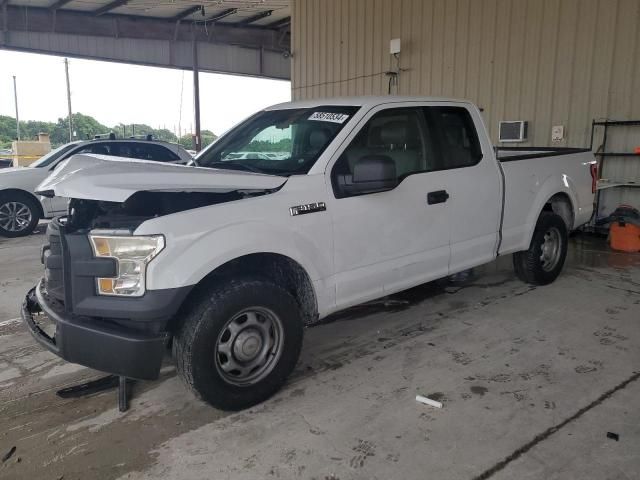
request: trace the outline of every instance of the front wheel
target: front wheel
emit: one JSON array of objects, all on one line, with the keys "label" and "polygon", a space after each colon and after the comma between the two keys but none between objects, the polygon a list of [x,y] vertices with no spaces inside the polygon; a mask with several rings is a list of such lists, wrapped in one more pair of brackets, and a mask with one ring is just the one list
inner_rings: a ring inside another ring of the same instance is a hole
[{"label": "front wheel", "polygon": [[30,235],[39,223],[40,216],[39,210],[35,200],[23,194],[0,194],[0,235],[7,237],[20,237]]},{"label": "front wheel", "polygon": [[536,225],[529,249],[525,251],[514,253],[513,258],[514,270],[520,280],[533,285],[545,285],[554,281],[560,273],[564,264],[567,252],[568,234],[566,225],[561,216],[551,212],[542,212]]},{"label": "front wheel", "polygon": [[250,407],[267,399],[283,385],[297,362],[301,349],[303,334],[303,324],[298,303],[286,290],[266,280],[247,278],[218,283],[196,294],[173,341],[173,351],[178,370],[189,387],[205,401],[218,408],[225,410],[238,410]]}]

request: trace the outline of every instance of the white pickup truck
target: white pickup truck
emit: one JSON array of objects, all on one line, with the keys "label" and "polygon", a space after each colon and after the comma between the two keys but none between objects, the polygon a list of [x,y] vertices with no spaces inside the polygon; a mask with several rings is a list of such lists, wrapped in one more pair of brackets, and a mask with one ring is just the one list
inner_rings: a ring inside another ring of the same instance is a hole
[{"label": "white pickup truck", "polygon": [[[263,401],[280,388],[296,364],[302,344],[303,327],[333,312],[483,264],[512,252],[516,274],[524,281],[538,285],[551,283],[563,268],[569,232],[592,217],[594,157],[589,151],[577,149],[494,149],[477,108],[470,102],[430,98],[389,96],[304,101],[276,105],[256,114],[228,132],[195,158],[196,166],[170,165],[89,155],[72,156],[38,187],[39,195],[70,197],[69,215],[54,220],[48,227],[48,244],[43,248],[44,279],[27,294],[21,314],[35,337],[43,346],[70,361],[122,376],[143,379],[156,379],[166,347],[171,344],[179,372],[195,392],[215,407],[238,410]],[[278,155],[242,155],[247,152],[274,152]]]}]

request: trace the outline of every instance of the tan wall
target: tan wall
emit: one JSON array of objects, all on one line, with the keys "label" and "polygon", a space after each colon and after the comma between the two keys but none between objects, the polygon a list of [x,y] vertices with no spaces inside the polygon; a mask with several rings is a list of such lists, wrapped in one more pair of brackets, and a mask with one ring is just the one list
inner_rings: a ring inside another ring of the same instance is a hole
[{"label": "tan wall", "polygon": [[[399,94],[445,96],[471,99],[482,108],[494,141],[496,141],[498,120],[529,120],[529,142],[521,145],[551,145],[551,125],[565,125],[565,140],[557,145],[588,146],[592,118],[640,119],[640,0],[293,0],[292,63],[292,96],[297,99],[317,97],[387,93],[388,79],[383,73],[395,66],[389,53],[389,40],[398,37],[402,40],[401,67],[408,70],[400,75]],[[621,148],[640,144],[640,128],[617,135],[612,145]]]},{"label": "tan wall", "polygon": [[51,151],[51,145],[48,140],[48,134],[46,137],[46,141],[12,141],[13,161],[14,166],[25,166],[29,165],[47,153]]}]

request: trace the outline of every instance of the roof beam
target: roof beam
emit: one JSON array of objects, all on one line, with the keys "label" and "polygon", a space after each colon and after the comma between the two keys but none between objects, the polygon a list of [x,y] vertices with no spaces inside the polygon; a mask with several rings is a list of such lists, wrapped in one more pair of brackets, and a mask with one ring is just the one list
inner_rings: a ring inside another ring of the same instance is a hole
[{"label": "roof beam", "polygon": [[243,25],[247,25],[254,22],[267,17],[271,15],[273,11],[274,10],[267,10],[246,18],[239,22],[238,23],[238,24]]},{"label": "roof beam", "polygon": [[0,8],[1,6],[3,20],[2,21],[2,29],[0,32],[0,45],[4,45],[7,41],[8,33],[8,0],[0,0]]},{"label": "roof beam", "polygon": [[194,6],[190,7],[182,11],[173,17],[172,16],[171,21],[177,22],[203,9],[201,5],[196,5]]},{"label": "roof beam", "polygon": [[[112,17],[118,17],[118,38],[158,40],[192,41],[193,32],[184,28],[176,34],[175,23],[168,18],[146,17],[113,12],[97,17],[90,11],[76,11],[63,8],[56,11],[56,32],[62,34],[114,38],[114,31]],[[265,49],[279,52],[288,47],[281,45],[275,31],[254,25],[243,26],[236,23],[221,22],[216,23],[216,43],[236,45],[252,48],[263,46]],[[30,13],[25,16],[25,7],[12,6],[10,1],[7,10],[7,32],[18,31],[28,33],[48,33],[52,32],[53,17],[52,12],[46,7],[28,7]],[[195,32],[199,42],[210,40],[204,28],[197,28]],[[0,30],[3,24],[2,11],[0,7]]]},{"label": "roof beam", "polygon": [[206,19],[206,22],[216,22],[222,19],[232,15],[236,14],[238,10],[237,8],[231,8],[224,10],[214,14],[210,17]]},{"label": "roof beam", "polygon": [[58,0],[49,6],[49,9],[54,11],[73,1],[74,0]]},{"label": "roof beam", "polygon": [[263,26],[266,28],[278,29],[285,26],[290,24],[291,22],[291,17],[287,17],[280,19],[265,25]]},{"label": "roof beam", "polygon": [[100,16],[105,14],[116,8],[117,8],[126,4],[130,1],[128,0],[115,0],[91,12],[95,16]]}]

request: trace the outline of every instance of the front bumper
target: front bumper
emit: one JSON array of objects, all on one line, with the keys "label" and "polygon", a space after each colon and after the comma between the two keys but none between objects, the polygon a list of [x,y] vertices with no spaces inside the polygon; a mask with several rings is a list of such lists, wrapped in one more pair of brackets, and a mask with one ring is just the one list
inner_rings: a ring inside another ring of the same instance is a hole
[{"label": "front bumper", "polygon": [[[34,337],[43,347],[65,360],[98,370],[135,379],[152,380],[158,377],[169,334],[159,332],[134,330],[100,318],[83,316],[68,313],[60,302],[46,294],[42,280],[38,285],[29,291],[23,303],[21,314],[23,319]],[[49,323],[51,331],[46,331],[45,323]]]}]

